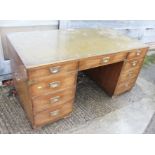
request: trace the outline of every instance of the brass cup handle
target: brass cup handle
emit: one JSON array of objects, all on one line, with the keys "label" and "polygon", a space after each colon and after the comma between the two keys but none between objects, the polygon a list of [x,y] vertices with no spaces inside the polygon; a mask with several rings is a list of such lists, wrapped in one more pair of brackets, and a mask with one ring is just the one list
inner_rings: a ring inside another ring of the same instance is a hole
[{"label": "brass cup handle", "polygon": [[137,50],[136,54],[138,57],[141,53],[141,50]]},{"label": "brass cup handle", "polygon": [[60,96],[56,96],[52,98],[50,98],[50,104],[52,104],[58,102],[60,100]]},{"label": "brass cup handle", "polygon": [[60,112],[60,110],[57,110],[50,112],[50,116],[57,116]]},{"label": "brass cup handle", "polygon": [[57,67],[53,67],[49,68],[49,69],[52,74],[56,74],[56,73],[60,72],[60,68],[61,70],[60,66],[55,66]]},{"label": "brass cup handle", "polygon": [[59,87],[61,83],[59,82],[61,81],[54,81],[56,82],[52,82],[49,84],[50,88],[55,88]]},{"label": "brass cup handle", "polygon": [[103,63],[108,63],[110,59],[110,57],[104,57],[102,60]]},{"label": "brass cup handle", "polygon": [[132,64],[132,66],[136,66],[137,65],[137,61],[133,61]]}]

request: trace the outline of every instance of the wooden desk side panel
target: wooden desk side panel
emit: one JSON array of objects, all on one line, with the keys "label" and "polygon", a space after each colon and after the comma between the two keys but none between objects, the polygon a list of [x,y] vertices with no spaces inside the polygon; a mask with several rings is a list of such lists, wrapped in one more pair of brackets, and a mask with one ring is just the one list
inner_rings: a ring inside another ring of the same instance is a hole
[{"label": "wooden desk side panel", "polygon": [[103,88],[108,95],[112,96],[114,92],[116,86],[120,75],[121,70],[122,70],[123,65],[124,61],[120,62],[104,66],[102,66],[100,67],[87,70],[86,72],[90,77],[91,78],[101,87]]},{"label": "wooden desk side panel", "polygon": [[20,102],[24,110],[26,111],[27,115],[33,125],[34,120],[33,122],[33,109],[31,100],[29,95],[27,82],[28,78],[27,75],[27,71],[24,65],[21,60],[17,54],[15,50],[7,38],[8,52],[9,50],[9,57],[11,61],[11,67],[13,72],[13,76],[14,84],[18,94]]}]

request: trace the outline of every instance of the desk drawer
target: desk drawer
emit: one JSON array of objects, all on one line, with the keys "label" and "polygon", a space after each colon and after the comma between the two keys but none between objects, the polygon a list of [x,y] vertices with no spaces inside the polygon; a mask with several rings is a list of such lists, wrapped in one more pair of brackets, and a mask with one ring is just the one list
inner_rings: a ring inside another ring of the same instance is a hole
[{"label": "desk drawer", "polygon": [[120,82],[127,81],[131,79],[136,78],[138,76],[140,68],[139,70],[139,68],[135,68],[133,69],[128,71],[128,70],[121,73],[119,80]]},{"label": "desk drawer", "polygon": [[66,103],[59,108],[58,108],[51,110],[50,109],[46,111],[42,112],[38,114],[34,117],[34,123],[36,127],[39,126],[41,126],[45,124],[50,123],[63,118],[68,115],[68,114],[72,112],[73,102],[74,101],[69,101],[71,102]]},{"label": "desk drawer", "polygon": [[144,58],[140,58],[142,59],[136,59],[130,60],[125,62],[123,69],[123,71],[126,71],[131,69],[131,70],[135,68],[140,68],[142,66]]},{"label": "desk drawer", "polygon": [[84,70],[96,67],[101,66],[101,56],[96,56],[94,57],[88,58],[81,60],[80,59],[79,66],[79,70]]},{"label": "desk drawer", "polygon": [[144,57],[145,56],[148,49],[146,48],[142,48],[144,49],[138,49],[132,50],[132,51],[128,53],[127,59],[131,59]]},{"label": "desk drawer", "polygon": [[130,79],[130,81],[119,82],[116,88],[114,95],[119,95],[131,89],[135,83],[136,79],[137,78],[132,78],[134,79]]},{"label": "desk drawer", "polygon": [[74,88],[65,90],[66,91],[60,91],[56,93],[52,94],[42,95],[34,99],[33,100],[33,106],[34,110],[33,110],[35,114],[42,111],[53,108],[58,107],[65,103],[65,102],[70,101],[74,99],[75,91],[75,86]]},{"label": "desk drawer", "polygon": [[66,74],[64,73],[69,72],[76,71],[77,69],[77,62],[75,61],[71,61],[73,62],[58,63],[50,65],[43,66],[41,67],[33,68],[28,70],[28,75],[30,80],[36,79],[40,79],[45,77],[48,76],[55,75]]},{"label": "desk drawer", "polygon": [[122,52],[122,53],[113,54],[101,56],[97,56],[89,58],[88,58],[81,60],[80,59],[79,66],[79,70],[84,70],[97,67],[100,66],[101,66],[114,63],[122,61],[126,58],[127,54],[126,52]]},{"label": "desk drawer", "polygon": [[70,87],[74,87],[76,84],[76,74],[78,73],[69,73],[64,76],[60,76],[52,78],[51,77],[45,78],[45,79],[32,84],[29,87],[29,91],[32,97],[33,97],[46,94],[53,93],[56,91],[65,89]]},{"label": "desk drawer", "polygon": [[120,62],[125,60],[127,55],[127,53],[125,52],[119,52],[121,53],[112,54],[105,56],[102,57],[101,61],[101,65],[102,65],[106,64],[104,65],[109,64]]}]

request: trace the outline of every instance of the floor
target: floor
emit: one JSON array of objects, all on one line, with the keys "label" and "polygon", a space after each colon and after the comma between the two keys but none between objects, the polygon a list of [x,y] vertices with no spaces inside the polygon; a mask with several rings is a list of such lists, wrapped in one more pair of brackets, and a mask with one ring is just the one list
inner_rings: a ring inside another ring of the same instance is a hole
[{"label": "floor", "polygon": [[82,79],[81,83],[78,84],[76,98],[73,112],[69,118],[64,119],[57,122],[35,130],[32,130],[29,122],[18,101],[15,97],[7,97],[8,88],[0,88],[0,133],[57,133],[80,133],[84,134],[93,133],[155,133],[155,77],[155,64],[153,64],[143,68],[135,86],[131,91],[124,94],[118,97],[110,98],[92,81],[89,78],[85,77]]}]

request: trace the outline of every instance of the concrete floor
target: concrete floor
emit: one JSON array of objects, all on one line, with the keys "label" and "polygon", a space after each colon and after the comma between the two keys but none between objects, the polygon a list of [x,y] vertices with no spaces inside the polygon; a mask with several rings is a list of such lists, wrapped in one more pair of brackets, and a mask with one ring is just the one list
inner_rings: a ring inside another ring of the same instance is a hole
[{"label": "concrete floor", "polygon": [[152,117],[154,113],[154,110],[153,110],[155,107],[153,101],[147,98],[143,99],[140,102],[132,104],[131,105],[115,111],[106,115],[105,117],[100,118],[96,119],[89,123],[82,126],[77,129],[70,131],[65,132],[68,133],[84,133],[82,134],[94,133],[114,134],[127,134],[131,133],[134,134],[139,133],[143,133],[146,129],[146,128]]}]

